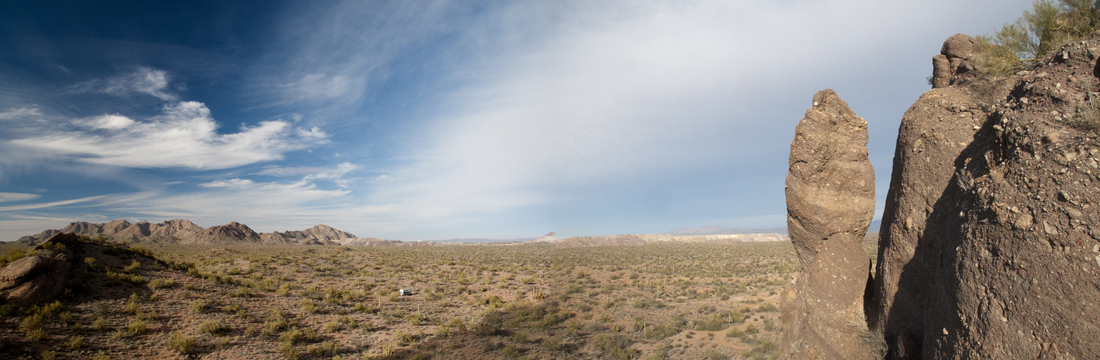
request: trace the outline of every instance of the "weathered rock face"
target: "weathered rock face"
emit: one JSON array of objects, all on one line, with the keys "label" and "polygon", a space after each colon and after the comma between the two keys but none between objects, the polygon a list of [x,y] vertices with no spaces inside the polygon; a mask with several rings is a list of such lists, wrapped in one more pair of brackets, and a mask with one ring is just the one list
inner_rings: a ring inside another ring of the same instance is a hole
[{"label": "weathered rock face", "polygon": [[[886,334],[887,341],[897,342],[898,356],[919,356],[919,350],[915,350],[913,343],[920,344],[925,336],[926,327],[916,318],[926,312],[923,298],[929,292],[936,292],[945,290],[933,286],[931,277],[926,276],[942,265],[936,253],[918,251],[918,244],[924,239],[943,240],[954,237],[961,221],[956,210],[959,199],[944,196],[955,175],[955,163],[964,149],[970,145],[977,130],[988,116],[971,98],[966,90],[955,87],[932,89],[923,95],[903,116],[897,142],[890,188],[885,202],[874,288],[868,309],[883,309],[879,314],[869,312],[868,321],[873,330]],[[886,314],[908,314],[909,321],[880,321]],[[949,246],[945,243],[936,245]]]},{"label": "weathered rock face", "polygon": [[867,155],[867,123],[859,117],[831,90],[822,90],[814,96],[813,106],[797,126],[795,138],[791,146],[790,167],[786,182],[789,233],[799,257],[803,270],[784,293],[782,301],[783,319],[785,329],[782,350],[784,358],[807,359],[873,359],[873,352],[860,341],[867,331],[864,318],[863,291],[866,286],[870,261],[860,245],[874,214],[874,173]]},{"label": "weathered rock face", "polygon": [[63,291],[69,270],[72,266],[73,256],[72,250],[79,242],[78,237],[70,233],[61,233],[48,240],[45,244],[58,244],[65,245],[66,249],[60,252],[47,249],[42,246],[35,247],[37,254],[17,260],[0,269],[0,293],[5,303],[21,307],[47,303]]},{"label": "weathered rock face", "polygon": [[[982,79],[951,78],[950,86],[933,89],[921,97],[902,120],[880,236],[878,263],[867,314],[872,329],[883,334],[888,346],[888,359],[1017,359],[1096,358],[1095,343],[1100,337],[1100,280],[1100,193],[1094,189],[1100,175],[1100,145],[1095,128],[1100,127],[1098,63],[1100,34],[1094,34],[1054,51],[1035,70],[1021,72],[1009,78],[1004,89],[981,83]],[[944,47],[944,53],[955,53],[957,39],[953,36]]]},{"label": "weathered rock face", "polygon": [[791,146],[790,167],[786,182],[786,194],[788,213],[788,230],[803,266],[809,266],[825,241],[835,234],[849,234],[861,240],[871,221],[874,211],[874,176],[873,169],[867,157],[866,145],[868,138],[866,121],[859,117],[831,90],[823,90],[814,95],[813,106],[797,126],[795,138]]}]

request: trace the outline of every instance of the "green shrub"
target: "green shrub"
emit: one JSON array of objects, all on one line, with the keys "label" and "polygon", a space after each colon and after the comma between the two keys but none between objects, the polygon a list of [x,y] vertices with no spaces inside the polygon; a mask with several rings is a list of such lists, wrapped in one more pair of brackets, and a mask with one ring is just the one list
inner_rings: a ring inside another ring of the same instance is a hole
[{"label": "green shrub", "polygon": [[130,334],[135,335],[141,335],[147,332],[148,328],[146,322],[142,320],[135,320],[129,324],[128,327]]},{"label": "green shrub", "polygon": [[92,323],[92,328],[96,330],[106,330],[108,326],[108,322],[106,319],[102,318],[98,318]]},{"label": "green shrub", "polygon": [[19,329],[25,333],[28,333],[33,330],[40,329],[44,320],[43,316],[39,314],[34,314],[24,318],[20,324]]},{"label": "green shrub", "polygon": [[23,249],[19,248],[15,248],[8,251],[9,252],[0,258],[0,267],[6,266],[6,265],[29,255],[29,252]]},{"label": "green shrub", "polygon": [[131,273],[135,271],[140,268],[141,264],[138,260],[133,260],[131,264],[123,269],[122,271],[126,273]]},{"label": "green shrub", "polygon": [[197,314],[201,314],[205,312],[209,306],[207,302],[202,299],[197,299],[190,302],[189,307],[191,311]]},{"label": "green shrub", "polygon": [[238,297],[248,298],[252,296],[250,289],[248,287],[240,286],[236,289],[236,291],[231,296]]},{"label": "green shrub", "polygon": [[199,332],[214,335],[221,335],[225,332],[225,327],[216,320],[207,320],[200,323],[198,329]]},{"label": "green shrub", "polygon": [[178,331],[174,331],[168,335],[167,344],[169,348],[181,354],[187,355],[193,353],[195,349],[195,342],[192,337],[185,335]]},{"label": "green shrub", "polygon": [[509,344],[501,350],[502,354],[510,358],[518,358],[522,354],[520,350],[513,344]]},{"label": "green shrub", "polygon": [[72,351],[78,350],[83,346],[84,342],[84,336],[73,336],[67,343],[67,348]]},{"label": "green shrub", "polygon": [[631,359],[638,356],[638,351],[629,347],[632,343],[625,337],[618,334],[610,334],[605,333],[596,335],[590,343],[599,350],[601,354],[601,358],[608,359]]}]

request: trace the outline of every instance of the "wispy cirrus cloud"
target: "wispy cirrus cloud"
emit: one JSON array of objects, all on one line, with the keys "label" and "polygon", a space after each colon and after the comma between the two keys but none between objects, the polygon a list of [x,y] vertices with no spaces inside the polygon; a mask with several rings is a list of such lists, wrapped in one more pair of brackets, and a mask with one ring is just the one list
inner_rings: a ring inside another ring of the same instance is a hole
[{"label": "wispy cirrus cloud", "polygon": [[24,210],[39,209],[55,207],[75,204],[92,202],[104,199],[110,197],[107,195],[101,195],[95,196],[81,198],[43,203],[6,206],[0,207],[0,211],[15,211]]},{"label": "wispy cirrus cloud", "polygon": [[320,167],[298,166],[289,167],[275,166],[266,167],[256,175],[260,175],[286,177],[291,176],[302,176],[302,181],[323,180],[328,180],[342,188],[347,188],[354,179],[344,177],[361,167],[346,161],[335,166],[329,167]]},{"label": "wispy cirrus cloud", "polygon": [[16,120],[23,119],[31,117],[40,117],[42,114],[38,108],[34,107],[26,106],[15,108],[6,110],[0,113],[0,120]]},{"label": "wispy cirrus cloud", "polygon": [[5,202],[14,202],[32,200],[42,196],[38,194],[22,193],[0,192],[0,203]]},{"label": "wispy cirrus cloud", "polygon": [[75,85],[71,89],[76,92],[94,92],[123,97],[129,96],[136,93],[149,95],[164,101],[177,101],[178,96],[168,91],[170,78],[166,71],[145,67],[141,67],[132,73],[100,80],[93,80]]},{"label": "wispy cirrus cloud", "polygon": [[309,178],[324,179],[341,177],[361,167],[348,162],[344,162],[332,167],[289,166],[267,166],[256,175],[281,176],[306,176]]},{"label": "wispy cirrus cloud", "polygon": [[285,152],[303,149],[327,142],[328,134],[317,128],[306,129],[293,127],[286,121],[264,121],[255,126],[242,126],[237,133],[220,134],[216,131],[219,125],[210,115],[210,110],[200,102],[186,101],[166,105],[161,115],[142,121],[119,115],[106,115],[89,119],[72,120],[70,131],[54,131],[37,136],[12,140],[11,144],[66,156],[88,163],[140,168],[163,168],[224,169],[265,161],[282,159]]}]

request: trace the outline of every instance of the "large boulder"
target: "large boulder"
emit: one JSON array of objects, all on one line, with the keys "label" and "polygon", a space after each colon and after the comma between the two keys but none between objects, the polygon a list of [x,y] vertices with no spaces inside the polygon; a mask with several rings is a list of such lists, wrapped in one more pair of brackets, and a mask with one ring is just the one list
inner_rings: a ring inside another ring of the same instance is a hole
[{"label": "large boulder", "polygon": [[867,155],[867,123],[859,117],[831,90],[823,90],[814,95],[812,107],[798,124],[791,150],[786,187],[789,235],[804,269],[785,291],[782,299],[783,321],[785,329],[782,350],[784,358],[805,359],[873,359],[873,351],[862,343],[867,334],[863,305],[863,291],[866,287],[869,268],[869,258],[860,245],[874,214],[874,172]]},{"label": "large boulder", "polygon": [[62,233],[54,236],[35,248],[35,255],[28,256],[15,261],[0,269],[0,297],[8,304],[23,307],[49,302],[64,290],[66,279],[74,258],[72,250],[79,246],[79,238],[71,233]]}]

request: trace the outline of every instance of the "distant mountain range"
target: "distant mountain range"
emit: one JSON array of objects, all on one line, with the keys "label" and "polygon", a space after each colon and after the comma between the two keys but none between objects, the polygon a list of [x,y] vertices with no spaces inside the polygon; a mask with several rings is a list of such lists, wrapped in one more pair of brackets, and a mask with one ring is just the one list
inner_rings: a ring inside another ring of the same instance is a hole
[{"label": "distant mountain range", "polygon": [[[695,228],[683,228],[667,232],[668,235],[706,235],[729,234],[763,234],[770,233],[787,234],[787,227],[759,228],[729,228],[720,226],[708,225]],[[868,232],[878,232],[881,226],[881,220],[875,220],[870,223]]]},{"label": "distant mountain range", "polygon": [[787,234],[787,227],[761,228],[730,228],[712,225],[708,225],[695,228],[683,228],[667,232],[668,235],[708,235],[731,234],[759,234],[770,233]]},{"label": "distant mountain range", "polygon": [[786,241],[792,240],[784,233],[729,233],[707,234],[685,234],[685,236],[676,236],[666,233],[624,234],[615,234],[605,237],[582,237],[562,238],[554,237],[552,232],[541,238],[535,242],[550,242],[559,247],[568,248],[601,247],[644,246],[659,243],[720,243],[743,242]]},{"label": "distant mountain range", "polygon": [[102,236],[114,241],[127,241],[133,243],[196,244],[272,244],[327,245],[362,246],[418,246],[444,244],[543,242],[566,247],[628,245],[641,245],[659,243],[717,243],[779,241],[787,241],[786,228],[729,228],[717,226],[704,226],[692,229],[679,229],[663,234],[630,234],[606,236],[584,236],[559,238],[552,232],[540,238],[502,239],[459,239],[428,241],[405,241],[365,238],[321,224],[305,230],[267,233],[257,233],[246,225],[235,222],[203,229],[189,220],[176,219],[157,223],[142,222],[132,223],[126,220],[116,220],[105,223],[73,222],[64,228],[47,230],[37,234],[22,237],[16,242],[31,245],[36,245],[59,233],[72,233],[96,238]]},{"label": "distant mountain range", "polygon": [[[117,241],[128,241],[134,243],[210,244],[230,244],[241,243],[274,244],[332,245],[359,240],[355,235],[323,225],[317,225],[307,230],[264,233],[257,233],[246,225],[235,222],[203,229],[189,220],[175,219],[156,224],[145,221],[131,223],[126,220],[116,220],[106,223],[96,224],[85,222],[74,222],[62,229],[53,229],[44,231],[38,234],[21,237],[17,242],[29,244],[37,244],[58,233],[74,233],[78,235],[86,235],[93,238],[102,236]],[[369,243],[373,240],[382,241],[378,239],[364,239],[358,243]]]}]

